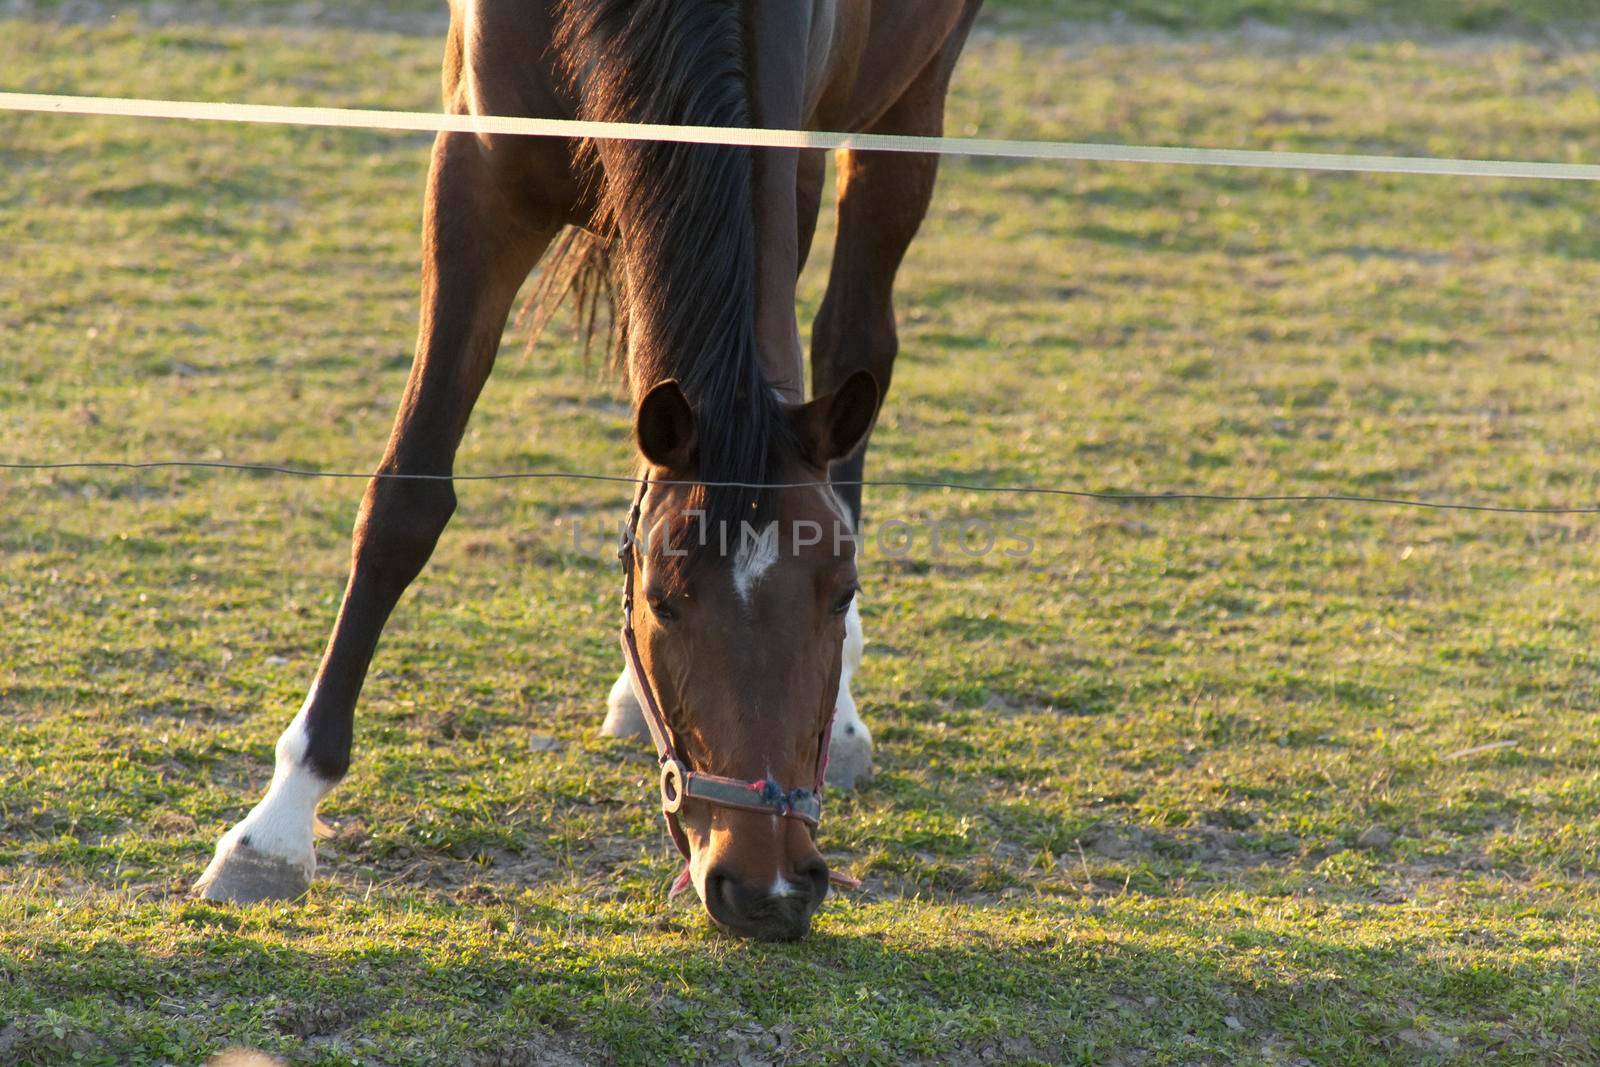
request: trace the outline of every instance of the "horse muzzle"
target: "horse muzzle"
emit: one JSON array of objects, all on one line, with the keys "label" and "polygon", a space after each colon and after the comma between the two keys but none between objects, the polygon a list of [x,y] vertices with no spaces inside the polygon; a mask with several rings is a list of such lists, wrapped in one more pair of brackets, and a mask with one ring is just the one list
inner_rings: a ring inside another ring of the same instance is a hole
[{"label": "horse muzzle", "polygon": [[818,856],[797,871],[795,880],[779,879],[771,886],[754,886],[723,866],[714,866],[706,875],[703,901],[708,914],[720,926],[736,934],[772,942],[797,941],[809,932],[812,918],[828,892],[829,876],[826,863]]}]

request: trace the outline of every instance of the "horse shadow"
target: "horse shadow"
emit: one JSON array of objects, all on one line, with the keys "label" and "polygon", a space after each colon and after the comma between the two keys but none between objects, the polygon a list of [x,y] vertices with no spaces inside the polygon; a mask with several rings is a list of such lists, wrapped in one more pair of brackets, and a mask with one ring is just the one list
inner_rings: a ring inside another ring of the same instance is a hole
[{"label": "horse shadow", "polygon": [[[327,903],[239,910],[192,902],[173,907],[166,932],[150,940],[25,931],[29,948],[0,947],[0,975],[23,999],[0,1031],[0,1052],[9,1062],[138,1061],[245,1045],[306,1062],[389,1061],[479,1064],[618,1062],[806,1063],[820,1061],[945,1063],[1454,1063],[1497,1051],[1573,1062],[1595,1052],[1593,1008],[1577,994],[1545,998],[1542,1029],[1528,1028],[1530,1005],[1516,1006],[1516,974],[1470,957],[1444,958],[1418,941],[1354,943],[1331,927],[1326,934],[1283,931],[1267,920],[1223,934],[1186,910],[1069,900],[1027,909],[995,907],[941,911],[897,903],[855,909],[795,945],[736,941],[680,917],[577,914],[542,906],[461,915],[407,898],[364,904],[326,930]],[[362,942],[382,930],[392,944]]]}]

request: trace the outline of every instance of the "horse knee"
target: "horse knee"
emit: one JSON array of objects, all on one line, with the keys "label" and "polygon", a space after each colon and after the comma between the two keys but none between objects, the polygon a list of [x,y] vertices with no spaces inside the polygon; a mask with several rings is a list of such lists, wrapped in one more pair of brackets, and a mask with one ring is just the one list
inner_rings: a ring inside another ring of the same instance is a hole
[{"label": "horse knee", "polygon": [[864,370],[872,374],[882,394],[887,395],[899,346],[899,339],[891,304],[886,314],[864,313],[848,314],[829,300],[813,326],[814,387],[819,395],[836,387],[853,373]]},{"label": "horse knee", "polygon": [[450,481],[378,478],[374,480],[364,500],[357,522],[354,543],[354,558],[357,571],[394,579],[405,585],[413,579],[427,561],[456,508],[456,495]]}]

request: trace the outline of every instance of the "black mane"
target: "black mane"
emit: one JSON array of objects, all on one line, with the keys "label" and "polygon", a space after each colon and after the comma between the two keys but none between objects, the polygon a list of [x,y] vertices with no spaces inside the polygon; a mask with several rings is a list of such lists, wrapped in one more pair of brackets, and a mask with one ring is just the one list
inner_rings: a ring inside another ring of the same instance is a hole
[{"label": "black mane", "polygon": [[[781,405],[759,363],[756,332],[757,243],[752,148],[606,140],[586,145],[589,160],[596,161],[605,224],[614,229],[630,388],[636,400],[661,381],[674,377],[697,414],[697,478],[704,483],[775,483],[798,452]],[[743,0],[567,0],[562,5],[556,43],[584,119],[747,128],[752,121],[746,72]],[[773,491],[714,485],[698,487],[688,507],[703,509],[712,532],[721,521],[736,539],[740,521],[764,524],[774,513]]]}]

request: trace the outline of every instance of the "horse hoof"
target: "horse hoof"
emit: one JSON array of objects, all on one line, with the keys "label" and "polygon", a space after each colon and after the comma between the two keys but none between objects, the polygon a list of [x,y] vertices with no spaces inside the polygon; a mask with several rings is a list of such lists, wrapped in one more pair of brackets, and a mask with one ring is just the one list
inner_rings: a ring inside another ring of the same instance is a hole
[{"label": "horse hoof", "polygon": [[649,731],[644,719],[643,713],[633,692],[628,671],[625,667],[612,687],[607,699],[607,714],[599,732],[605,736],[628,739],[649,737]]},{"label": "horse hoof", "polygon": [[858,783],[872,777],[872,746],[870,738],[861,727],[855,733],[838,731],[831,738],[828,763],[825,774],[825,784],[830,788],[842,791],[852,791]]},{"label": "horse hoof", "polygon": [[263,901],[289,901],[303,896],[309,888],[315,863],[299,863],[259,851],[247,844],[225,840],[193,889],[193,895],[206,900],[239,904],[251,904]]}]

